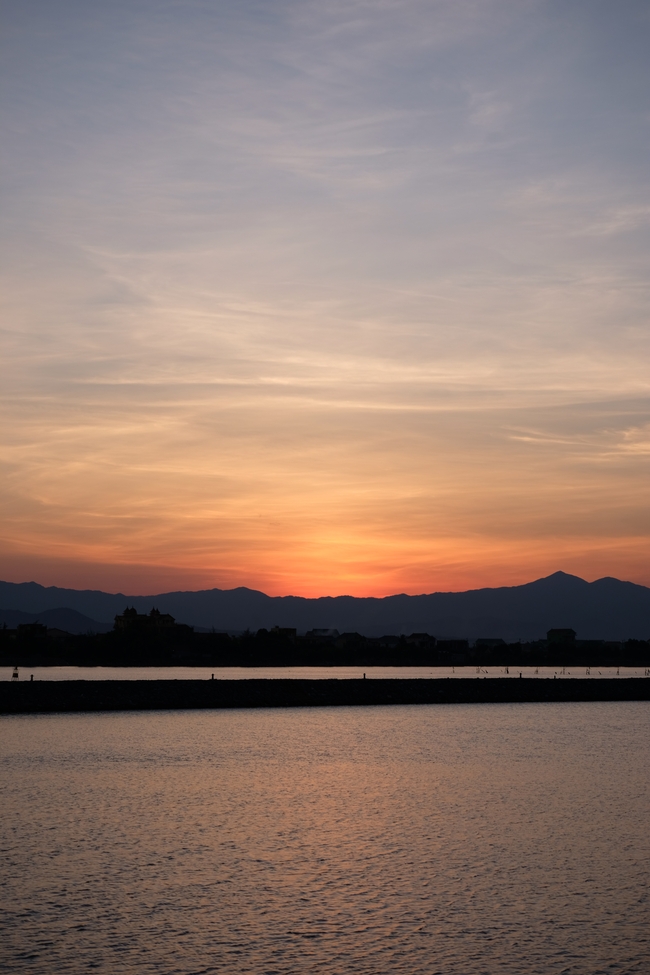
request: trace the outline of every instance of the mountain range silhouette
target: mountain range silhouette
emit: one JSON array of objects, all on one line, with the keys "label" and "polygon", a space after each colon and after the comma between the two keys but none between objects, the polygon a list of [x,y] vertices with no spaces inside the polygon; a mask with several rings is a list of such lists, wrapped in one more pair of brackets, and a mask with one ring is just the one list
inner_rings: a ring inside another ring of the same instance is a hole
[{"label": "mountain range silhouette", "polygon": [[36,583],[0,583],[0,625],[16,626],[18,612],[27,616],[22,622],[38,621],[73,632],[101,632],[112,627],[113,618],[129,604],[143,614],[153,607],[197,628],[234,632],[275,626],[296,628],[300,633],[315,628],[334,628],[342,632],[358,632],[366,636],[426,632],[439,638],[461,638],[500,637],[509,642],[541,639],[551,627],[570,627],[576,631],[579,639],[650,639],[650,588],[608,577],[591,582],[560,571],[544,578],[519,586],[414,595],[399,594],[381,598],[348,596],[308,598],[294,596],[274,597],[244,587],[228,590],[181,591],[139,596],[41,586]]}]

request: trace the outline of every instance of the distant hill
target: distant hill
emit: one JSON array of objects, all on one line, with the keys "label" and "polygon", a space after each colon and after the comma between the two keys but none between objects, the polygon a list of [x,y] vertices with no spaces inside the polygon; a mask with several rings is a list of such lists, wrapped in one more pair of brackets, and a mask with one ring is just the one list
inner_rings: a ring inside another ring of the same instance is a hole
[{"label": "distant hill", "polygon": [[[177,621],[204,628],[233,631],[275,626],[296,627],[300,633],[313,628],[337,628],[340,632],[357,631],[367,636],[419,632],[427,632],[434,636],[467,638],[500,637],[507,641],[541,639],[551,627],[572,627],[581,639],[650,639],[650,588],[606,577],[591,583],[560,571],[548,577],[520,586],[412,596],[401,594],[382,598],[324,597],[313,599],[292,596],[273,597],[245,588],[167,593],[143,596],[43,587],[33,582],[19,584],[0,582],[0,604],[46,621],[45,614],[50,612],[83,614],[82,632],[88,629],[110,629],[115,615],[122,612],[127,604],[147,613],[153,606],[174,616]],[[47,619],[47,625],[70,630],[73,620],[65,626]]]},{"label": "distant hill", "polygon": [[10,609],[0,609],[0,627],[4,625],[12,629],[21,624],[37,622],[41,623],[49,628],[56,628],[73,634],[90,632],[103,633],[112,628],[112,624],[98,622],[73,609],[65,607],[58,607],[37,613],[31,613],[20,610]]}]

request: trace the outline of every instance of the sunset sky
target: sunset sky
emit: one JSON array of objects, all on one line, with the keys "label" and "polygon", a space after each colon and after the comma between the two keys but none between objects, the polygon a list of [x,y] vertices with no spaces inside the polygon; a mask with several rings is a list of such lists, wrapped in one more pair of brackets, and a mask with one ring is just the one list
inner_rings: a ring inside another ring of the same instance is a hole
[{"label": "sunset sky", "polygon": [[608,574],[650,585],[650,5],[645,0],[114,0],[1,0],[0,104],[2,132],[2,321],[0,335],[0,579],[135,592],[247,585],[275,595],[383,595],[518,584],[560,569],[591,579]]}]

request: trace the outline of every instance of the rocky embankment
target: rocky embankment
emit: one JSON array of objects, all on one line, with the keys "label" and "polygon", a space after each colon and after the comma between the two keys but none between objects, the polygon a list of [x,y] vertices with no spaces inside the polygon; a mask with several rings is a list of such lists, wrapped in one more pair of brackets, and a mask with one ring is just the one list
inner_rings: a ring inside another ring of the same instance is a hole
[{"label": "rocky embankment", "polygon": [[94,681],[9,681],[0,683],[0,714],[110,711],[204,709],[422,704],[627,701],[650,700],[650,678],[573,679],[477,678],[447,679],[338,679],[316,680],[301,679]]}]

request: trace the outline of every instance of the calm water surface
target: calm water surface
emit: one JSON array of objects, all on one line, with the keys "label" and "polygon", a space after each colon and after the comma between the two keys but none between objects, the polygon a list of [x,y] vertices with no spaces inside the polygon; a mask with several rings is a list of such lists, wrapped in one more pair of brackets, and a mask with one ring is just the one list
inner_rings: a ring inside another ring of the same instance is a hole
[{"label": "calm water surface", "polygon": [[[32,675],[35,680],[98,680],[209,679],[234,680],[261,678],[341,679],[360,678],[365,671],[368,678],[391,678],[518,677],[521,672],[523,677],[562,678],[587,677],[587,667],[479,667],[474,666],[438,667],[328,667],[308,666],[274,667],[95,667],[54,666],[50,667],[18,667],[18,680],[29,680]],[[591,667],[588,674],[589,678],[636,677],[650,676],[650,669],[643,667]],[[0,680],[13,680],[13,667],[0,668]]]},{"label": "calm water surface", "polygon": [[457,975],[480,973],[650,973],[649,919],[650,821],[650,706],[646,703],[389,707],[2,717],[0,721],[0,971],[40,973],[337,973],[410,973]]}]

